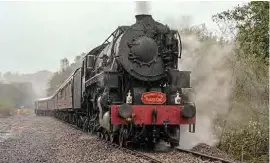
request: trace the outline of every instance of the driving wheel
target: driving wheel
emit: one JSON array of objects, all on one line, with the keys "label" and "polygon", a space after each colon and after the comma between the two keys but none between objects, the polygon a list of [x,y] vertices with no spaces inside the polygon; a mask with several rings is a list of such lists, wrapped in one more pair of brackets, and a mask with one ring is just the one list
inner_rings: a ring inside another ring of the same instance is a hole
[{"label": "driving wheel", "polygon": [[119,145],[122,147],[124,147],[125,143],[124,137],[122,133],[120,133],[118,139],[119,137]]},{"label": "driving wheel", "polygon": [[109,134],[111,144],[112,142],[113,144],[116,140],[116,137],[115,132],[114,134],[113,132]]},{"label": "driving wheel", "polygon": [[109,141],[110,137],[109,137],[108,133],[104,133],[105,140],[108,141]]},{"label": "driving wheel", "polygon": [[121,129],[122,130],[120,130],[118,138],[119,138],[118,141],[119,139],[119,144],[121,147],[125,147],[126,146],[126,142],[128,135],[127,136],[128,132],[127,130],[123,125]]},{"label": "driving wheel", "polygon": [[88,133],[92,134],[94,131],[94,124],[93,123],[89,123],[88,126]]}]

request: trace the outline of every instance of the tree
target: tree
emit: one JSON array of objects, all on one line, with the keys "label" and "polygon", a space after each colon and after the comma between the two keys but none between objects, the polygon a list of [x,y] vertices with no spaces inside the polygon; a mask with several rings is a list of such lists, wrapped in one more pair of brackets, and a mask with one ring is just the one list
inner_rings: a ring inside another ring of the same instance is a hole
[{"label": "tree", "polygon": [[82,60],[86,55],[86,53],[82,52],[84,53],[82,53],[79,55],[75,57],[74,62],[76,64],[81,64]]},{"label": "tree", "polygon": [[213,16],[213,20],[220,25],[224,25],[225,23],[227,29],[232,29],[237,31],[236,38],[235,38],[238,44],[239,49],[242,55],[254,55],[260,59],[266,64],[268,65],[269,53],[269,2],[265,1],[253,1],[245,5],[240,7],[239,5],[232,10],[224,11],[220,13]]},{"label": "tree", "polygon": [[61,65],[61,70],[64,71],[66,70],[69,65],[69,62],[67,58],[65,56],[65,58],[60,60],[60,65],[61,63],[60,67]]},{"label": "tree", "polygon": [[11,76],[11,72],[7,72],[2,76],[6,79],[7,79]]},{"label": "tree", "polygon": [[83,52],[81,55],[82,58],[86,56],[88,54]]},{"label": "tree", "polygon": [[79,55],[75,57],[74,62],[76,63],[80,63],[82,59],[83,58]]},{"label": "tree", "polygon": [[[0,84],[0,100],[7,102],[11,105],[7,105],[10,106],[18,107],[23,104],[28,97],[25,93],[26,92],[23,92],[19,89],[14,86],[15,85],[9,84]],[[6,104],[5,106],[7,106]]]},{"label": "tree", "polygon": [[64,58],[60,60],[60,65],[61,71],[57,72],[54,73],[52,77],[48,82],[47,95],[50,96],[54,93],[61,85],[72,73],[75,70],[79,67],[80,67],[82,63],[82,59],[86,54],[87,53],[82,53],[74,58],[74,63],[72,63],[70,64],[67,58]]},{"label": "tree", "polygon": [[[268,116],[269,110],[269,80],[268,73],[269,69],[268,65],[269,53],[269,2],[252,1],[243,6],[238,6],[230,10],[219,13],[213,16],[213,20],[222,28],[221,30],[227,35],[232,35],[235,46],[235,56],[231,61],[233,72],[234,72],[235,82],[233,97],[230,103],[231,117],[237,117],[236,123],[231,120],[225,121],[226,130],[220,144],[220,148],[233,152],[231,154],[238,158],[240,157],[241,150],[244,149],[246,160],[257,159],[251,161],[263,162],[261,157],[265,157],[264,161],[268,162],[269,158],[265,152],[269,150],[268,144],[269,138],[268,124],[269,120]],[[236,116],[237,110],[240,114]],[[231,124],[226,125],[227,122]]]}]

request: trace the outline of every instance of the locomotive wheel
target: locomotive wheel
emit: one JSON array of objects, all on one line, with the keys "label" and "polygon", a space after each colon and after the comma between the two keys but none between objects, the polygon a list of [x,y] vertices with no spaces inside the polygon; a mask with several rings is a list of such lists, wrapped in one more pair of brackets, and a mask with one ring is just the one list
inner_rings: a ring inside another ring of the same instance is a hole
[{"label": "locomotive wheel", "polygon": [[88,131],[88,118],[85,118],[84,122],[83,123],[83,131],[86,132]]},{"label": "locomotive wheel", "polygon": [[98,138],[101,138],[101,134],[102,133],[98,132],[97,133]]},{"label": "locomotive wheel", "polygon": [[79,117],[76,117],[76,124],[79,129],[80,127],[80,121]]},{"label": "locomotive wheel", "polygon": [[119,134],[119,144],[122,148],[123,147],[125,146],[125,142],[123,134]]},{"label": "locomotive wheel", "polygon": [[110,139],[109,135],[106,133],[104,133],[104,137],[106,141],[109,141]]},{"label": "locomotive wheel", "polygon": [[125,147],[126,145],[127,133],[128,133],[127,129],[122,126],[122,128],[119,133],[118,140],[119,138],[119,144],[121,147]]},{"label": "locomotive wheel", "polygon": [[104,133],[100,132],[101,136],[101,139],[104,139]]},{"label": "locomotive wheel", "polygon": [[175,147],[179,146],[179,143],[171,142],[170,141],[170,146],[171,148],[175,148]]},{"label": "locomotive wheel", "polygon": [[78,121],[78,128],[81,128],[82,124],[81,126],[81,122],[79,118]]},{"label": "locomotive wheel", "polygon": [[153,140],[149,141],[148,141],[146,145],[146,148],[150,150],[153,150],[154,149],[156,144],[153,142],[151,141]]},{"label": "locomotive wheel", "polygon": [[109,134],[110,138],[110,142],[113,143],[115,142],[116,136],[114,133],[111,133]]},{"label": "locomotive wheel", "polygon": [[91,135],[94,131],[94,128],[92,123],[89,123],[88,127],[88,131]]},{"label": "locomotive wheel", "polygon": [[99,132],[97,133],[99,138],[102,139],[104,138],[104,136],[102,132]]},{"label": "locomotive wheel", "polygon": [[98,136],[101,140],[103,137],[101,132],[98,132]]}]

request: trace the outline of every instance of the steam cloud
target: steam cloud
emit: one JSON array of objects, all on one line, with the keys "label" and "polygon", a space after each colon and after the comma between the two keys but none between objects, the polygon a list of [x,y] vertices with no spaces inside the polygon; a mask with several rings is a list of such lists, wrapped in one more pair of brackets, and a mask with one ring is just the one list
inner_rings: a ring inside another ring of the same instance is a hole
[{"label": "steam cloud", "polygon": [[150,4],[149,3],[151,2],[147,1],[136,1],[136,14],[150,14]]},{"label": "steam cloud", "polygon": [[215,145],[218,141],[218,137],[214,133],[214,118],[218,115],[224,115],[228,112],[229,104],[230,97],[232,93],[233,85],[234,79],[233,81],[232,73],[229,66],[228,58],[231,58],[233,46],[229,45],[221,45],[214,41],[213,42],[207,41],[201,41],[197,36],[193,35],[182,35],[183,51],[182,58],[179,65],[179,70],[186,70],[191,71],[191,80],[192,92],[190,96],[191,101],[195,102],[197,108],[196,129],[195,133],[188,133],[188,126],[181,126],[180,143],[180,147],[189,149],[198,144],[199,143],[205,143],[209,145]]}]

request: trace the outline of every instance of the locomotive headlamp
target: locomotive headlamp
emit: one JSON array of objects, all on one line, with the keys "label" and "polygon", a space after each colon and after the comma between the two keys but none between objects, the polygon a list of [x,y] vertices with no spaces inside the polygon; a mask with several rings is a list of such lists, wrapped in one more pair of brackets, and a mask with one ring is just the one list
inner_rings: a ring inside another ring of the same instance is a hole
[{"label": "locomotive headlamp", "polygon": [[195,105],[190,104],[187,104],[183,105],[183,107],[181,111],[181,115],[186,118],[190,118],[194,117],[196,113],[196,109]]},{"label": "locomotive headlamp", "polygon": [[132,109],[131,105],[127,104],[126,105],[125,103],[121,105],[118,110],[118,115],[122,118],[126,119],[131,117],[132,113]]},{"label": "locomotive headlamp", "polygon": [[128,94],[126,98],[126,103],[128,104],[132,104],[132,98],[130,90],[129,90]]},{"label": "locomotive headlamp", "polygon": [[181,98],[179,92],[177,91],[175,99],[175,104],[181,104]]},{"label": "locomotive headlamp", "polygon": [[126,118],[126,121],[131,122],[132,120],[132,118]]}]

